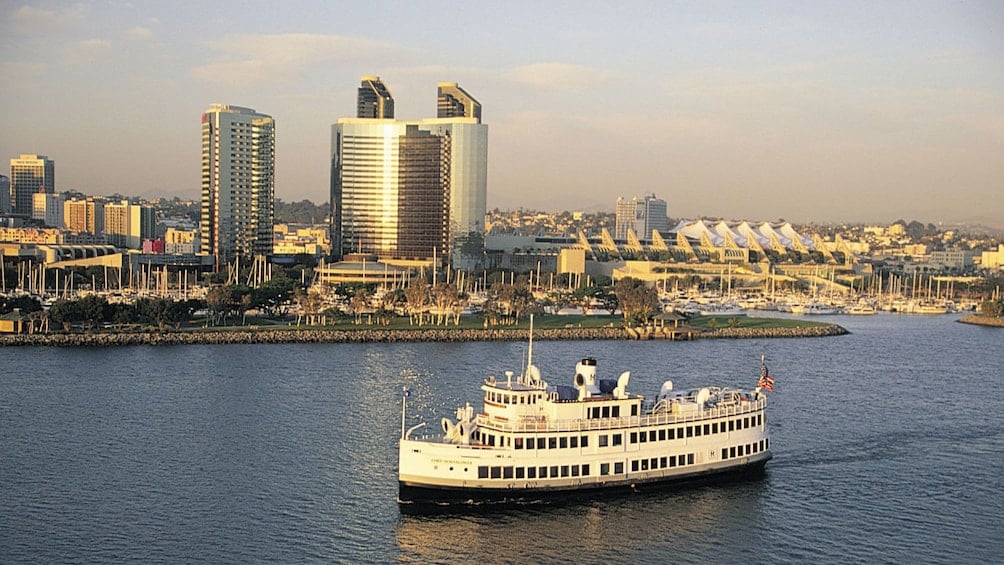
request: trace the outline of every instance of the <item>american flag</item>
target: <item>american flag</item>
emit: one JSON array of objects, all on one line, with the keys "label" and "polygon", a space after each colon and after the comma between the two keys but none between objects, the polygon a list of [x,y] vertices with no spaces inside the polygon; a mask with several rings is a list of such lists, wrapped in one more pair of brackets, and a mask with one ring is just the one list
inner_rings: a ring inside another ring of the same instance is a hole
[{"label": "american flag", "polygon": [[767,366],[764,364],[762,364],[760,378],[757,386],[763,388],[769,392],[773,392],[773,387],[775,380],[769,373]]}]

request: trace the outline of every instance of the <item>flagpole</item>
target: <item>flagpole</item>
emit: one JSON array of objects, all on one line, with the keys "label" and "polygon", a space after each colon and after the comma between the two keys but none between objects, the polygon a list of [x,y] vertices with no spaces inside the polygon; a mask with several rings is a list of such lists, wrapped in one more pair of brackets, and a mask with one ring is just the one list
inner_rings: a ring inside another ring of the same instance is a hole
[{"label": "flagpole", "polygon": [[406,400],[409,392],[406,386],[403,389],[402,402],[401,437],[403,441],[405,438],[405,424],[406,404]]}]

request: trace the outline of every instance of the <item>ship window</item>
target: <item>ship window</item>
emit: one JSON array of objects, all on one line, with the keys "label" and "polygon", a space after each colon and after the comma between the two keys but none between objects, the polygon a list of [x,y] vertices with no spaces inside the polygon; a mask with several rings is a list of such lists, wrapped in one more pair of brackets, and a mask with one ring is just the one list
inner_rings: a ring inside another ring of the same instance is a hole
[{"label": "ship window", "polygon": [[644,432],[640,432],[639,435],[639,443],[643,443],[647,442],[647,436],[648,434]]},{"label": "ship window", "polygon": [[603,476],[609,475],[610,471],[610,464],[608,463],[601,463],[600,466],[600,475]]},{"label": "ship window", "polygon": [[736,448],[734,447],[730,447],[729,450],[729,457],[732,458],[736,456]]},{"label": "ship window", "polygon": [[598,443],[599,441],[598,446],[601,447],[607,447],[608,445],[608,436],[604,434],[599,436]]},{"label": "ship window", "polygon": [[517,479],[521,479],[525,478],[525,468],[523,467],[517,467],[515,470],[515,478]]},{"label": "ship window", "polygon": [[655,442],[656,440],[657,434],[656,430],[650,430],[649,433],[649,441],[651,442]]},{"label": "ship window", "polygon": [[550,474],[549,476],[553,478],[558,477],[558,466],[551,466],[550,469]]},{"label": "ship window", "polygon": [[769,438],[765,438],[765,449],[769,449]]},{"label": "ship window", "polygon": [[501,467],[499,466],[493,466],[490,470],[490,477],[493,479],[497,479],[501,478]]},{"label": "ship window", "polygon": [[644,459],[642,460],[641,461],[641,470],[648,470],[649,468],[649,461],[648,459]]},{"label": "ship window", "polygon": [[557,438],[553,437],[549,437],[551,438],[548,438],[548,448],[551,449],[556,449],[557,447]]},{"label": "ship window", "polygon": [[709,435],[710,431],[710,425],[708,424],[704,424],[703,431],[704,435]]},{"label": "ship window", "polygon": [[660,467],[662,468],[666,468],[667,466],[667,458],[665,457],[661,457],[660,460]]},{"label": "ship window", "polygon": [[669,459],[669,466],[672,467],[676,467],[676,465],[677,461],[676,456],[670,456]]},{"label": "ship window", "polygon": [[624,471],[623,462],[615,462],[614,465],[614,474],[623,474]]},{"label": "ship window", "polygon": [[571,468],[571,477],[575,477],[579,476],[579,466],[577,465],[572,465]]},{"label": "ship window", "polygon": [[751,446],[752,445],[748,444],[746,446],[746,455],[750,455],[752,453]]},{"label": "ship window", "polygon": [[694,454],[692,453],[687,455],[687,464],[692,465],[694,464]]},{"label": "ship window", "polygon": [[514,475],[514,468],[510,466],[508,466],[503,468],[503,478],[508,479],[512,479]]},{"label": "ship window", "polygon": [[543,466],[539,467],[539,478],[547,478],[548,476],[547,472],[548,468],[546,466]]},{"label": "ship window", "polygon": [[687,426],[686,429],[686,437],[689,437],[687,438],[693,437],[693,426]]},{"label": "ship window", "polygon": [[593,418],[599,418],[600,410],[599,412],[599,407],[591,407],[589,410],[590,416],[588,417]]},{"label": "ship window", "polygon": [[638,414],[638,405],[634,403],[631,407],[631,416],[637,416]]},{"label": "ship window", "polygon": [[734,422],[733,420],[729,420],[728,425],[728,431],[730,432],[734,431]]},{"label": "ship window", "polygon": [[569,442],[570,440],[570,447],[573,448],[578,448],[578,436],[571,436]]},{"label": "ship window", "polygon": [[589,476],[589,473],[590,469],[588,464],[584,464],[581,468],[581,472],[582,476]]},{"label": "ship window", "polygon": [[569,475],[569,466],[565,465],[561,467],[561,477],[568,477]]},{"label": "ship window", "polygon": [[728,458],[728,448],[723,448],[721,457],[723,460]]},{"label": "ship window", "polygon": [[718,432],[718,423],[716,422],[712,424],[712,433],[717,434]]},{"label": "ship window", "polygon": [[602,409],[602,417],[605,418],[609,418],[610,416],[610,407],[608,406],[603,406]]},{"label": "ship window", "polygon": [[487,479],[489,475],[488,468],[487,466],[479,466],[478,469],[478,478],[481,479]]},{"label": "ship window", "polygon": [[659,441],[665,441],[666,439],[666,430],[664,429],[660,429],[659,432]]},{"label": "ship window", "polygon": [[631,463],[631,471],[636,473],[639,469],[639,461],[637,460],[632,460]]},{"label": "ship window", "polygon": [[568,438],[563,436],[559,438],[559,446],[562,450],[568,447]]},{"label": "ship window", "polygon": [[637,432],[631,432],[630,435],[630,443],[633,444],[638,443],[637,434]]},{"label": "ship window", "polygon": [[658,458],[652,458],[650,461],[650,466],[653,470],[658,468]]},{"label": "ship window", "polygon": [[622,445],[622,434],[618,433],[612,436],[612,444],[613,446],[617,446]]},{"label": "ship window", "polygon": [[615,418],[617,418],[620,416],[619,412],[620,406],[613,406],[611,410],[611,416]]},{"label": "ship window", "polygon": [[546,447],[546,438],[537,438],[537,449],[545,449]]},{"label": "ship window", "polygon": [[588,447],[588,436],[583,435],[580,439],[580,445],[583,449],[584,448]]},{"label": "ship window", "polygon": [[515,449],[522,449],[523,447],[523,440],[524,439],[516,437],[518,438],[515,438],[515,446],[514,444]]},{"label": "ship window", "polygon": [[536,471],[537,471],[536,467],[528,467],[526,470],[528,480],[529,479],[535,479],[536,477]]}]

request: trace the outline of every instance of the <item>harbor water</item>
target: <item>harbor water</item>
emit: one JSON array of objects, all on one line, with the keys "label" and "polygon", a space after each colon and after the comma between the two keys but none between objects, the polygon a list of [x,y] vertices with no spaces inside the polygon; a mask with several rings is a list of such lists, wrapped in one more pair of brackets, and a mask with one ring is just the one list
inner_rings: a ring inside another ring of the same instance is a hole
[{"label": "harbor water", "polygon": [[423,515],[402,515],[396,502],[396,449],[401,430],[402,386],[409,389],[406,426],[426,420],[432,427],[466,401],[479,405],[481,379],[523,369],[527,343],[450,343],[140,346],[117,348],[4,348],[0,353],[0,563],[138,562],[563,563],[997,562],[1004,551],[1004,330],[955,323],[957,316],[828,316],[852,332],[847,336],[798,339],[700,340],[691,342],[535,341],[534,360],[550,384],[570,384],[577,359],[595,356],[603,379],[631,370],[630,391],[653,396],[667,378],[679,389],[704,385],[755,386],[763,353],[777,385],[767,410],[774,456],[762,477],[733,483],[690,486],[562,503]]}]

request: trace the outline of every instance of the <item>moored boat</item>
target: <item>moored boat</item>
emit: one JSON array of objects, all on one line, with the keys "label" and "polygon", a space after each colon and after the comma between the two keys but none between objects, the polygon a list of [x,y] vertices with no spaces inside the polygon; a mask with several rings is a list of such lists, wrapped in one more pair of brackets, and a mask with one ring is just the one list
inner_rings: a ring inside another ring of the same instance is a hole
[{"label": "moored boat", "polygon": [[402,434],[399,447],[399,502],[435,504],[532,501],[611,489],[635,489],[659,483],[710,478],[761,470],[772,455],[766,420],[767,392],[774,383],[763,365],[758,387],[747,390],[716,385],[677,391],[668,380],[651,400],[628,391],[630,372],[622,372],[617,379],[599,379],[595,358],[584,358],[578,363],[572,385],[548,385],[532,362],[532,340],[526,372],[520,376],[507,371],[501,380],[490,376],[482,383],[483,407],[477,412],[469,403],[456,410],[456,421],[444,417],[440,433],[418,438],[415,433],[424,423],[404,430],[405,404],[402,400]]}]

